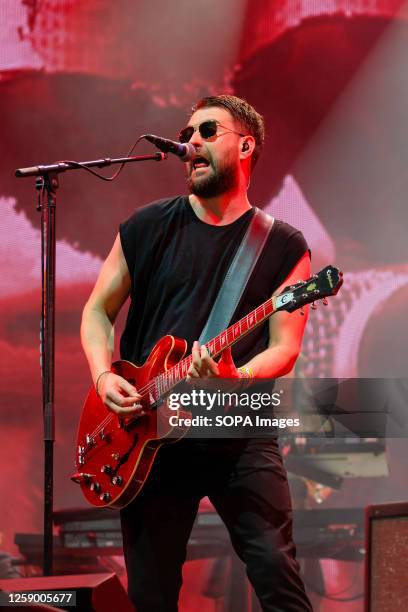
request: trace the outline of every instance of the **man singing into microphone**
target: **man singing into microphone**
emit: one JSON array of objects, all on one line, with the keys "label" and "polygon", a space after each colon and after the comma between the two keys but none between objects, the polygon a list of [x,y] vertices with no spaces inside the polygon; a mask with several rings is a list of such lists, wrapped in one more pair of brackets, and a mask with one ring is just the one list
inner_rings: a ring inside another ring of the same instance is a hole
[{"label": "man singing into microphone", "polygon": [[[201,99],[196,105],[186,127],[180,131],[179,140],[194,147],[193,156],[185,163],[189,195],[167,198],[140,208],[123,224],[83,312],[81,333],[83,345],[98,392],[107,408],[117,415],[129,415],[138,410],[139,394],[130,383],[110,371],[113,348],[113,324],[122,305],[130,296],[130,306],[120,345],[122,358],[141,366],[156,342],[166,333],[186,339],[193,359],[188,378],[243,377],[276,378],[290,372],[299,353],[306,317],[280,311],[234,346],[233,351],[225,350],[217,364],[198,341],[230,265],[255,212],[246,195],[251,174],[260,153],[264,138],[263,118],[246,102],[228,94]],[[196,440],[187,439],[161,447],[149,477],[140,494],[121,512],[122,530],[130,596],[138,612],[176,612],[188,539],[201,499],[207,495],[227,527],[235,550],[246,566],[248,577],[265,612],[302,612],[312,610],[301,580],[292,537],[291,506],[286,476],[276,439],[267,439]],[[301,232],[276,219],[263,250],[232,320],[236,321],[288,284],[310,277],[310,261],[307,246]]]}]

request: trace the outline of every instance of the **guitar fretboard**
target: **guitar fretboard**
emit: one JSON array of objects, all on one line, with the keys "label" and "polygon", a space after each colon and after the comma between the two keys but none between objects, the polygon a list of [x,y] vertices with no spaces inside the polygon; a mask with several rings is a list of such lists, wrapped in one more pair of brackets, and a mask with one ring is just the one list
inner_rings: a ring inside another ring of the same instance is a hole
[{"label": "guitar fretboard", "polygon": [[[244,336],[266,320],[276,311],[275,304],[275,298],[271,298],[262,304],[205,344],[212,358],[217,357],[223,350],[237,342]],[[154,388],[156,392],[156,400],[161,398],[180,382],[186,378],[188,370],[192,362],[191,354],[179,362],[174,366],[154,379]]]}]

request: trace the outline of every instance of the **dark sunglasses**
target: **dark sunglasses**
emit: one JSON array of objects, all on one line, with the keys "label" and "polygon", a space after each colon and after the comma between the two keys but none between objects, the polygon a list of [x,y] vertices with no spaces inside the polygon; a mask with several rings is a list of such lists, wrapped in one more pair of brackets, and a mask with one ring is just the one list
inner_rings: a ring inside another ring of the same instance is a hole
[{"label": "dark sunglasses", "polygon": [[195,131],[198,130],[200,134],[203,139],[209,139],[213,137],[217,134],[218,126],[228,131],[239,135],[240,136],[245,136],[245,134],[239,133],[225,126],[221,125],[218,121],[214,120],[207,120],[196,126],[188,126],[183,129],[179,133],[178,138],[180,143],[185,143],[189,142]]}]

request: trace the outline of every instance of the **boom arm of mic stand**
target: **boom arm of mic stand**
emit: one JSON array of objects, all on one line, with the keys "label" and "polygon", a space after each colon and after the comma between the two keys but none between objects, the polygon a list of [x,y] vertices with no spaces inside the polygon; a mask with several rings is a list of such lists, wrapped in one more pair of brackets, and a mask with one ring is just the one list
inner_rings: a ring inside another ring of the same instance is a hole
[{"label": "boom arm of mic stand", "polygon": [[43,176],[52,173],[61,173],[70,170],[77,170],[85,168],[96,167],[100,168],[117,164],[123,164],[131,162],[146,161],[162,161],[167,158],[167,154],[162,152],[155,152],[157,153],[147,155],[116,158],[104,158],[95,160],[80,162],[62,161],[51,164],[34,166],[32,167],[20,168],[15,171],[15,176],[18,178],[22,178],[32,176]]}]

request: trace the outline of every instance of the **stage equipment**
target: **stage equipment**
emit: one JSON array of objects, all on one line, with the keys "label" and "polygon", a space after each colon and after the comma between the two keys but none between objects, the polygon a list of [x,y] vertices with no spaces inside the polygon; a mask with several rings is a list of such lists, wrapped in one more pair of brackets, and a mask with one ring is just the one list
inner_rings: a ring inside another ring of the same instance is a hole
[{"label": "stage equipment", "polygon": [[[58,511],[54,513],[54,521],[59,530],[59,536],[54,536],[54,543],[56,562],[60,571],[66,573],[77,573],[79,565],[85,571],[101,571],[100,559],[105,556],[123,555],[119,512],[108,508],[84,508]],[[359,508],[342,508],[328,509],[321,508],[310,510],[294,510],[294,535],[298,558],[332,558],[353,561],[361,561],[364,553],[364,511]],[[197,516],[187,548],[187,560],[215,558],[233,554],[227,530],[214,510],[200,510]],[[27,564],[39,566],[41,557],[41,536],[36,534],[16,534],[15,541]]]},{"label": "stage equipment", "polygon": [[[108,508],[88,508],[82,509],[63,510],[55,513],[55,523],[59,528],[59,537],[55,547],[56,565],[60,572],[76,574],[83,569],[99,572],[103,571],[104,563],[108,567],[110,558],[123,554],[120,525],[119,512]],[[187,546],[187,561],[214,559],[207,583],[203,585],[203,594],[218,601],[222,599],[223,609],[229,612],[247,611],[248,585],[245,574],[245,566],[239,561],[232,548],[227,530],[214,510],[202,503]],[[364,514],[362,509],[356,508],[294,510],[294,538],[296,542],[298,558],[328,558],[357,562],[362,561],[364,553]],[[29,563],[35,565],[35,561],[40,562],[41,537],[33,534],[16,534],[16,542]]]},{"label": "stage equipment", "polygon": [[402,502],[367,506],[365,514],[366,519],[365,528],[366,549],[365,580],[366,589],[365,596],[365,612],[393,612],[404,609],[408,601],[408,566],[406,562],[408,547],[408,502]]},{"label": "stage equipment", "polygon": [[385,440],[376,438],[370,439],[346,438],[342,439],[318,438],[308,438],[305,444],[298,444],[296,439],[289,441],[285,458],[285,466],[289,472],[335,489],[339,489],[345,478],[353,478],[362,477],[367,478],[388,476],[388,471]]},{"label": "stage equipment", "polygon": [[[56,595],[60,600],[57,607],[70,611],[81,612],[111,612],[118,609],[122,612],[134,612],[134,608],[130,602],[124,589],[116,575],[104,573],[100,574],[42,577],[6,580],[0,581],[0,596],[4,599],[8,593],[22,594],[28,592],[33,595],[33,604],[36,598],[40,604],[47,602],[47,591],[49,596]],[[68,600],[68,595],[61,601],[63,593],[72,594],[70,600],[76,600],[75,606],[63,603]],[[11,605],[8,609],[14,609]],[[54,607],[50,609],[58,609]]]}]

